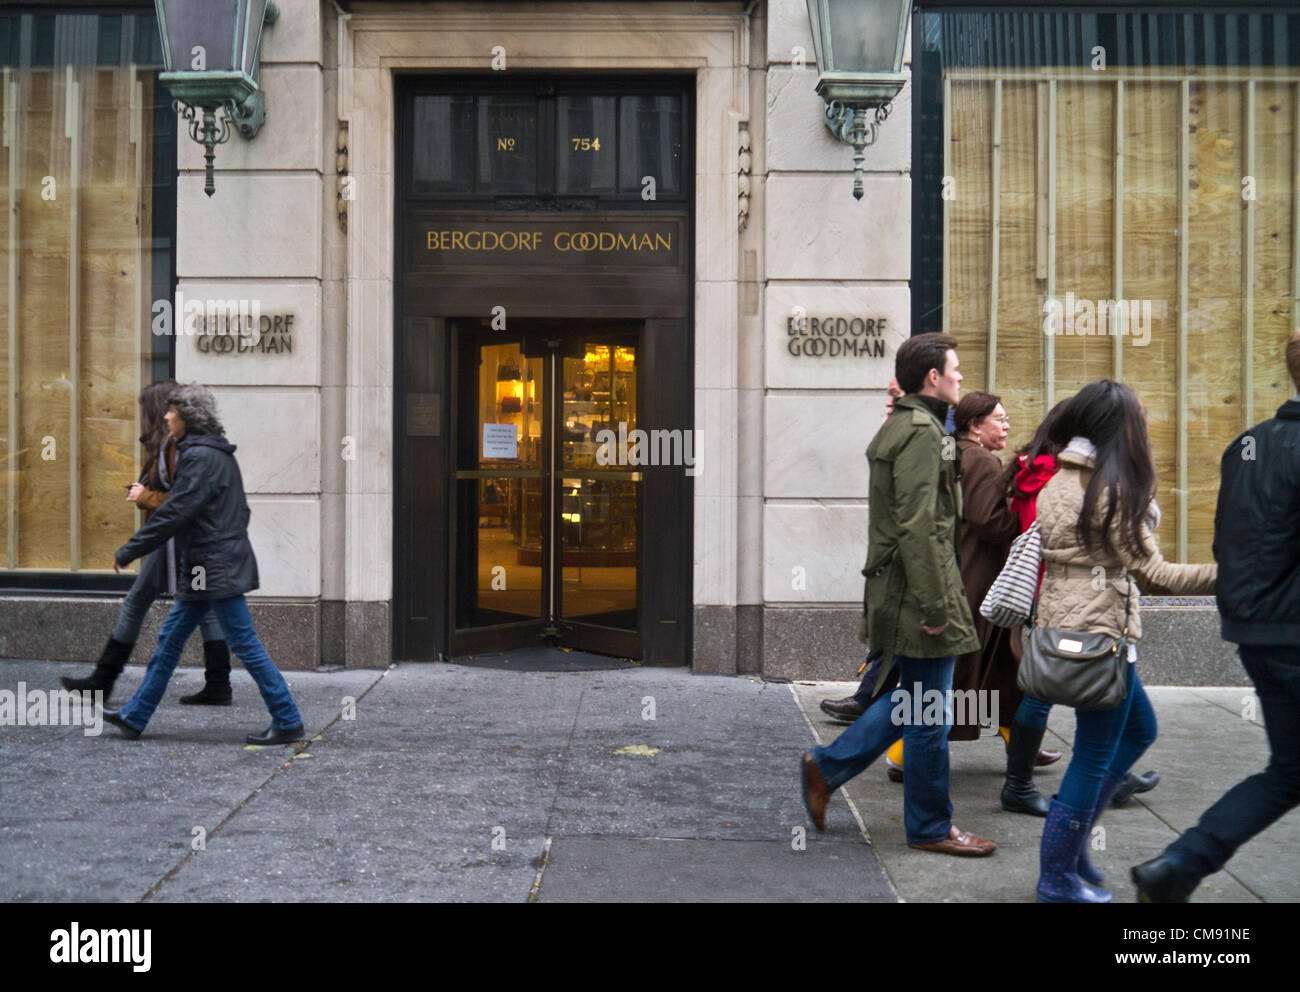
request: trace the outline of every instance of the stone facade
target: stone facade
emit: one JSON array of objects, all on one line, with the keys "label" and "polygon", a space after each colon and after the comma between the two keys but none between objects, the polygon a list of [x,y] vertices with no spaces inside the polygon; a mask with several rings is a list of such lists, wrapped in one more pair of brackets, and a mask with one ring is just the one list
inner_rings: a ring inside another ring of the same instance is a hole
[{"label": "stone facade", "polygon": [[[253,142],[236,137],[217,151],[216,197],[203,195],[202,150],[187,139],[180,141],[177,275],[186,298],[256,299],[264,313],[295,314],[292,352],[251,356],[202,353],[188,337],[176,341],[176,377],[214,386],[239,455],[253,513],[251,534],[263,576],[255,611],[273,654],[286,667],[379,667],[390,662],[393,583],[394,73],[489,71],[493,47],[504,46],[510,68],[536,73],[672,71],[695,74],[695,425],[708,449],[694,495],[694,669],[708,673],[762,672],[779,677],[852,678],[862,654],[855,637],[867,530],[865,449],[881,418],[894,352],[910,331],[911,87],[905,85],[866,160],[866,195],[852,199],[852,153],[824,127],[805,0],[727,3],[350,4],[350,13],[318,0],[278,0],[282,17],[264,36],[262,74],[268,102],[266,126]],[[792,354],[791,319],[867,315],[879,322],[880,355],[852,358]],[[108,613],[96,602],[98,625],[49,656],[72,657],[97,649]],[[1223,684],[1237,673],[1221,659],[1200,664],[1195,678]],[[37,637],[10,639],[8,651],[34,657],[41,649]],[[1,612],[22,613],[10,598]]]}]

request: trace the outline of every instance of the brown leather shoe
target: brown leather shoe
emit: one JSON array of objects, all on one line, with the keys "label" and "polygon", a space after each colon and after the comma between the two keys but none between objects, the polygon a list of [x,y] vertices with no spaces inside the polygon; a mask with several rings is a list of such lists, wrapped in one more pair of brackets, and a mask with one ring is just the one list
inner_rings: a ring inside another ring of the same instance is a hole
[{"label": "brown leather shoe", "polygon": [[904,772],[892,765],[887,765],[887,777],[891,782],[900,783],[904,782]]},{"label": "brown leather shoe", "polygon": [[865,712],[865,708],[854,697],[850,696],[839,700],[823,700],[820,705],[821,711],[838,722],[852,724]]},{"label": "brown leather shoe", "polygon": [[805,753],[801,760],[801,781],[803,802],[810,818],[819,832],[825,830],[825,810],[832,791],[826,783],[810,753]]},{"label": "brown leather shoe", "polygon": [[1062,756],[1062,752],[1048,749],[1040,749],[1037,754],[1035,761],[1035,766],[1040,767],[1050,765],[1060,760]]},{"label": "brown leather shoe", "polygon": [[996,849],[995,841],[970,835],[960,830],[956,825],[951,825],[948,839],[928,844],[908,844],[912,848],[957,856],[972,857],[985,857],[994,853]]}]

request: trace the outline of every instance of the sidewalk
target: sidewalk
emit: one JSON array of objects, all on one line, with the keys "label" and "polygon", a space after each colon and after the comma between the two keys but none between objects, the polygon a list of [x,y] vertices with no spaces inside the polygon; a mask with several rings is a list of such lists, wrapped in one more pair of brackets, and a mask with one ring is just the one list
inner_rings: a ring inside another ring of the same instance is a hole
[{"label": "sidewalk", "polygon": [[[1158,787],[1109,812],[1098,822],[1105,830],[1105,849],[1092,851],[1093,863],[1103,872],[1117,902],[1135,902],[1136,895],[1127,869],[1157,854],[1231,786],[1266,766],[1268,749],[1261,719],[1243,720],[1244,700],[1255,699],[1253,688],[1147,687],[1159,724],[1159,737],[1138,764],[1137,771],[1159,770],[1161,777]],[[934,855],[907,848],[902,821],[902,786],[887,781],[883,758],[843,789],[847,799],[832,799],[832,806],[852,804],[862,817],[875,853],[905,901],[1001,902],[1034,901],[1043,819],[1002,811],[997,801],[1006,767],[1001,739],[992,735],[950,745],[952,818],[964,831],[997,840],[999,851],[989,859],[949,860],[936,867]],[[1224,871],[1207,879],[1193,895],[1193,902],[1300,902],[1300,810],[1294,810],[1239,851]],[[1035,783],[1049,797],[1057,790],[1068,764],[1074,729],[1073,711],[1053,707],[1044,746],[1066,752],[1058,763],[1036,770]],[[851,695],[857,683],[819,683],[792,686],[821,743],[832,741],[843,728],[819,711],[820,700]],[[828,835],[836,830],[828,820]]]},{"label": "sidewalk", "polygon": [[[180,669],[144,738],[129,743],[108,725],[101,737],[85,737],[80,727],[0,727],[0,898],[9,901],[744,901],[1003,901],[1032,899],[1041,821],[996,810],[1002,760],[996,738],[954,746],[954,802],[961,827],[999,840],[1000,851],[988,861],[962,861],[909,850],[902,842],[900,789],[873,767],[846,790],[875,845],[868,845],[853,809],[840,797],[831,802],[825,835],[811,829],[799,798],[797,758],[811,743],[810,723],[823,738],[838,732],[816,709],[818,699],[847,694],[839,683],[789,685],[661,669],[576,673],[525,673],[413,664],[382,671],[286,672],[313,739],[304,745],[247,750],[242,736],[269,723],[251,679],[237,670],[233,708],[184,708],[175,699],[200,684],[201,670]],[[1163,734],[1144,766],[1162,770],[1161,787],[1115,815],[1099,864],[1116,883],[1117,899],[1132,899],[1125,868],[1154,852],[1231,783],[1264,764],[1263,732],[1237,716],[1244,690],[1157,689],[1152,692]],[[1300,899],[1300,814],[1292,813],[1249,847],[1197,897],[1210,900]],[[74,665],[0,660],[0,690],[52,688]],[[130,666],[112,702],[124,701],[142,678],[143,666]],[[1064,761],[1040,776],[1045,789],[1059,781]],[[355,720],[340,716],[345,696],[356,698]],[[1053,712],[1052,728],[1064,733],[1071,717]]]}]

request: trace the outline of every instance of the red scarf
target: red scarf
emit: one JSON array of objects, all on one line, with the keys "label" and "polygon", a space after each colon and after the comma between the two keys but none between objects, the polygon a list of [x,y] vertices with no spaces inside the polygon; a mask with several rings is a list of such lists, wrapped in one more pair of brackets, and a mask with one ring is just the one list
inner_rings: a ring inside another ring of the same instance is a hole
[{"label": "red scarf", "polygon": [[[1038,493],[1058,470],[1059,466],[1054,456],[1047,454],[1040,454],[1032,464],[1027,464],[1027,455],[1019,455],[1017,460],[1020,467],[1016,475],[1014,485],[1016,491],[1010,499],[1010,506],[1019,519],[1022,534],[1036,521],[1036,501]],[[1039,576],[1040,587],[1045,571],[1045,561],[1040,565]]]}]

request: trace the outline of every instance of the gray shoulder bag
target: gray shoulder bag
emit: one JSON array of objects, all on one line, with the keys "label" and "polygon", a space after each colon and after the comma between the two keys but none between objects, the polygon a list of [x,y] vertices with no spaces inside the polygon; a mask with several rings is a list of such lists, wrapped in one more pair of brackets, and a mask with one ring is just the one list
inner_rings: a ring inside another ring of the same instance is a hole
[{"label": "gray shoulder bag", "polygon": [[1125,623],[1119,639],[1103,633],[1082,632],[1032,625],[1025,628],[1022,659],[1017,676],[1017,685],[1026,694],[1048,703],[1069,706],[1079,710],[1101,710],[1114,708],[1126,698],[1128,687],[1127,679],[1129,618],[1131,606],[1132,579],[1127,573]]}]

